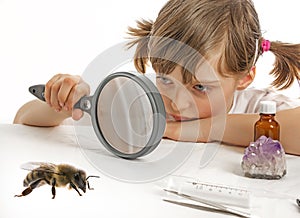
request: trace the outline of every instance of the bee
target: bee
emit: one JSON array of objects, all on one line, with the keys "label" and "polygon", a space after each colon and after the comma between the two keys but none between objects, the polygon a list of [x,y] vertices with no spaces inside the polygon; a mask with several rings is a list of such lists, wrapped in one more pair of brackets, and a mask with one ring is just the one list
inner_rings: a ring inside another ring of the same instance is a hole
[{"label": "bee", "polygon": [[25,196],[29,194],[36,188],[46,184],[52,186],[51,190],[52,192],[52,199],[54,199],[56,195],[56,187],[64,187],[68,185],[70,189],[74,189],[81,197],[82,195],[79,190],[80,188],[85,194],[86,190],[86,185],[90,191],[94,189],[90,187],[88,180],[90,177],[94,177],[99,178],[99,176],[90,176],[86,177],[85,171],[76,168],[68,164],[60,164],[56,165],[52,163],[36,162],[30,162],[25,164],[20,167],[26,170],[30,170],[23,182],[23,186],[27,188],[19,195],[15,195],[15,197],[20,197]]}]

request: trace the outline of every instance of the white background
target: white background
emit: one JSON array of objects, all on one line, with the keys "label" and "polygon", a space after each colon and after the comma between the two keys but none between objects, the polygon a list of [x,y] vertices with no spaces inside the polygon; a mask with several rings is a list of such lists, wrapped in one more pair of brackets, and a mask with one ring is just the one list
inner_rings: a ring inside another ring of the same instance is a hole
[{"label": "white background", "polygon": [[[159,1],[141,0],[111,0],[107,1],[93,0],[42,0],[0,0],[0,70],[1,74],[0,87],[0,98],[1,102],[0,113],[0,123],[11,123],[18,108],[33,97],[28,93],[28,86],[35,84],[46,83],[54,74],[59,73],[82,74],[87,65],[99,54],[106,49],[125,39],[127,27],[135,24],[135,20],[142,18],[155,20],[159,10],[165,4],[166,0]],[[254,0],[260,19],[265,38],[272,40],[278,40],[288,42],[300,43],[299,12],[300,2],[295,0],[276,1],[272,0]],[[272,55],[267,53],[260,60],[258,64],[258,74],[254,85],[261,87],[267,86],[269,83],[265,76],[272,66],[273,60]],[[299,87],[294,86],[293,90],[286,93],[296,96],[300,94]]]}]

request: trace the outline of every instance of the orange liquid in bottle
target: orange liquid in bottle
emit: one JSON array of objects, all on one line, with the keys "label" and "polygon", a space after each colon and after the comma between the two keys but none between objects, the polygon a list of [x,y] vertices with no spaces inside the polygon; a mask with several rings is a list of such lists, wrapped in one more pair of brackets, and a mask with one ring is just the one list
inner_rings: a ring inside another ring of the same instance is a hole
[{"label": "orange liquid in bottle", "polygon": [[275,120],[276,107],[276,103],[272,101],[262,101],[260,104],[260,119],[255,123],[254,130],[254,141],[256,141],[260,136],[264,135],[264,136],[272,138],[274,140],[280,140],[280,127],[279,123]]}]

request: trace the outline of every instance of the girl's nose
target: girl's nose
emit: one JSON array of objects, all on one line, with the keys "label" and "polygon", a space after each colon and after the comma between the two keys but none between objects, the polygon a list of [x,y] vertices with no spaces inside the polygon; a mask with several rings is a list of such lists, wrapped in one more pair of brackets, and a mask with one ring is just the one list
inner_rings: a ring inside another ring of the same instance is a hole
[{"label": "girl's nose", "polygon": [[176,108],[179,111],[181,111],[190,107],[192,103],[192,98],[188,91],[184,87],[183,89],[177,90],[176,94],[173,96],[171,105],[175,111]]}]

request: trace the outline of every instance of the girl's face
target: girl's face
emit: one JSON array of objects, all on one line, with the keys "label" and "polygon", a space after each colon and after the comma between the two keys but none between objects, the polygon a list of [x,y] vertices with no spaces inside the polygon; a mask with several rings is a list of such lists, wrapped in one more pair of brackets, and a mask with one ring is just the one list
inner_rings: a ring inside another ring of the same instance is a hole
[{"label": "girl's face", "polygon": [[207,64],[207,66],[202,65],[202,66],[198,68],[195,74],[196,79],[193,79],[190,83],[184,84],[182,78],[181,68],[178,65],[169,75],[164,75],[157,73],[156,82],[158,88],[163,98],[164,104],[166,109],[168,121],[185,121],[211,117],[212,115],[225,114],[229,111],[232,105],[234,93],[238,84],[238,80],[231,77],[222,77]]}]

